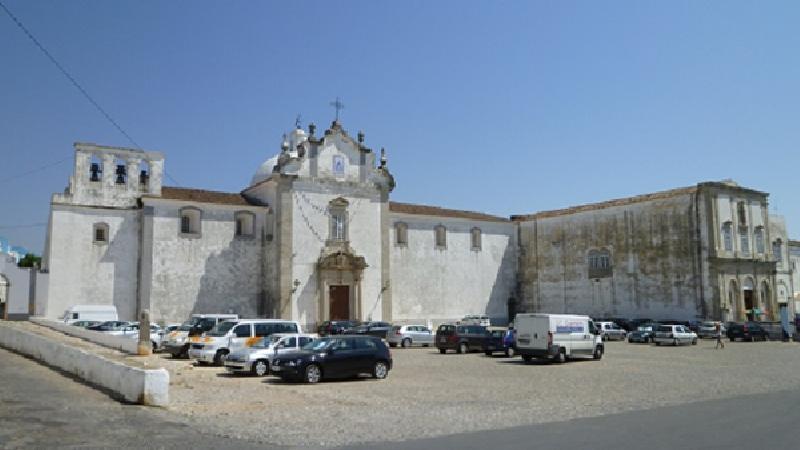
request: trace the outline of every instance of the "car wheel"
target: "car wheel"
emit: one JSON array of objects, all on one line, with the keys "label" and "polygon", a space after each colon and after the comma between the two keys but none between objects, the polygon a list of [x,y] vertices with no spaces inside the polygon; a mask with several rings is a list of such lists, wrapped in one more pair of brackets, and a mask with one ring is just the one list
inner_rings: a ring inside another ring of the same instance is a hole
[{"label": "car wheel", "polygon": [[564,363],[566,358],[565,357],[565,353],[561,350],[559,350],[557,354],[554,357],[554,362],[559,363]]},{"label": "car wheel", "polygon": [[457,350],[457,353],[461,354],[465,354],[468,353],[468,347],[466,343],[460,343]]},{"label": "car wheel", "polygon": [[178,355],[178,357],[184,359],[188,359],[189,355],[188,357],[189,346],[188,345],[184,345],[182,348],[182,349]]},{"label": "car wheel", "polygon": [[655,342],[656,346],[660,346],[661,344],[661,342],[659,341],[657,341]]},{"label": "car wheel", "polygon": [[730,342],[735,342],[735,338],[733,337],[731,337],[729,338]]},{"label": "car wheel", "polygon": [[261,359],[256,361],[253,365],[252,369],[253,375],[261,377],[266,376],[269,372],[269,368],[268,364],[266,360]]},{"label": "car wheel", "polygon": [[646,337],[644,340],[645,343],[652,343],[652,338],[650,337]]},{"label": "car wheel", "polygon": [[763,337],[763,341],[765,341],[765,342],[770,340],[769,336],[768,334],[764,334]]},{"label": "car wheel", "polygon": [[377,379],[383,379],[387,377],[388,371],[388,365],[383,361],[377,361],[373,368],[373,377]]},{"label": "car wheel", "polygon": [[152,342],[152,353],[156,353],[158,348],[157,344],[154,342]]},{"label": "car wheel", "polygon": [[523,355],[522,358],[524,362],[525,363],[527,364],[531,362],[533,358],[532,357],[531,355]]},{"label": "car wheel", "polygon": [[491,357],[493,353],[490,351],[486,351],[484,352],[485,356],[490,357]]},{"label": "car wheel", "polygon": [[322,377],[322,372],[319,366],[315,364],[310,364],[306,367],[305,372],[304,381],[308,383],[316,383],[320,381]]},{"label": "car wheel", "polygon": [[401,345],[403,348],[407,348],[411,346],[411,339],[407,338],[405,338],[401,341]]},{"label": "car wheel", "polygon": [[213,361],[214,365],[219,366],[223,365],[225,360],[227,357],[227,352],[224,350],[220,350],[218,351],[217,351],[213,359]]},{"label": "car wheel", "polygon": [[596,360],[600,360],[602,357],[603,353],[603,349],[598,345],[599,346],[596,346],[594,351],[593,354],[593,358]]},{"label": "car wheel", "polygon": [[675,337],[673,340],[673,344],[674,346],[678,346],[678,341]]},{"label": "car wheel", "polygon": [[697,338],[694,338],[692,341],[692,345],[697,345]]},{"label": "car wheel", "polygon": [[514,357],[515,355],[515,350],[511,347],[510,347],[505,350],[505,355],[508,357]]},{"label": "car wheel", "polygon": [[389,343],[389,346],[392,348],[394,348],[398,345],[395,343]]},{"label": "car wheel", "polygon": [[440,354],[444,354],[446,353],[446,349],[442,348],[439,348],[439,350]]}]

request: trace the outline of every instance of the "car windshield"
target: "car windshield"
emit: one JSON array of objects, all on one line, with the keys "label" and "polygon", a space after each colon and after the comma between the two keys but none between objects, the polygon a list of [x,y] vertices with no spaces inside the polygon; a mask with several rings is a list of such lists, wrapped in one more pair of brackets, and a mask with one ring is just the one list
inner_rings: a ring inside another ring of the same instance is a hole
[{"label": "car windshield", "polygon": [[323,338],[311,342],[307,344],[302,347],[303,350],[318,351],[324,350],[330,346],[334,341],[334,339],[327,338]]},{"label": "car windshield", "polygon": [[207,334],[210,336],[220,337],[225,335],[232,327],[236,325],[236,322],[225,321],[220,323],[212,330]]},{"label": "car windshield", "polygon": [[672,326],[660,326],[658,331],[663,332],[671,332],[673,331]]}]

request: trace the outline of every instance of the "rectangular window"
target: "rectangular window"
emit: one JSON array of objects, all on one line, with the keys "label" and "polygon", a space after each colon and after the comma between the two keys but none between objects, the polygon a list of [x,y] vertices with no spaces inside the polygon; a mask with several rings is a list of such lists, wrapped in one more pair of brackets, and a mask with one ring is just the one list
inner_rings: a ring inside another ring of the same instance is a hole
[{"label": "rectangular window", "polygon": [[407,226],[405,223],[398,223],[395,225],[396,239],[396,244],[400,246],[408,245]]},{"label": "rectangular window", "polygon": [[481,230],[478,228],[473,228],[471,231],[471,248],[474,250],[480,250],[482,245],[481,240]]},{"label": "rectangular window", "polygon": [[750,255],[749,241],[749,237],[748,233],[747,228],[741,228],[740,231],[740,236],[741,250],[742,254],[746,255]]},{"label": "rectangular window", "polygon": [[243,234],[243,220],[241,219],[237,219],[236,222],[236,235],[238,236],[242,236]]},{"label": "rectangular window", "polygon": [[95,231],[95,240],[98,242],[104,242],[106,241],[105,230],[102,228],[97,228]]},{"label": "rectangular window", "polygon": [[191,220],[189,216],[185,215],[181,217],[181,232],[185,234],[188,234],[192,232],[191,229]]},{"label": "rectangular window", "polygon": [[760,254],[764,254],[764,241],[763,228],[759,227],[760,228],[756,228],[754,235],[755,239],[756,253]]},{"label": "rectangular window", "polygon": [[773,252],[775,260],[779,263],[782,263],[782,245],[781,241],[777,241],[773,243]]},{"label": "rectangular window", "polygon": [[438,248],[446,248],[446,228],[440,225],[435,228],[435,246]]},{"label": "rectangular window", "polygon": [[344,212],[336,212],[332,214],[332,228],[331,232],[332,240],[342,241],[346,240],[346,225]]}]

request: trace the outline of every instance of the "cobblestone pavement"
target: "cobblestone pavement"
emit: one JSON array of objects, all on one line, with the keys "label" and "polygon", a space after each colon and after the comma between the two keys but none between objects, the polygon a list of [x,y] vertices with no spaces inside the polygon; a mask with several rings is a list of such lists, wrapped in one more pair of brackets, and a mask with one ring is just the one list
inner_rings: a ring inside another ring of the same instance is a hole
[{"label": "cobblestone pavement", "polygon": [[[81,341],[80,346],[138,366],[163,367],[170,371],[170,407],[158,412],[165,420],[182,423],[211,434],[289,446],[331,446],[391,440],[396,441],[551,422],[702,401],[800,388],[800,343],[765,342],[727,342],[724,350],[714,350],[714,341],[701,341],[697,346],[663,347],[623,342],[609,342],[603,360],[574,360],[561,365],[542,363],[524,365],[520,358],[487,357],[480,353],[441,355],[433,348],[393,349],[394,367],[385,381],[366,379],[325,382],[315,385],[283,383],[275,377],[258,378],[230,376],[220,367],[196,366],[191,361],[171,359],[168,355],[155,355],[145,358],[128,356]],[[51,331],[35,330],[73,344],[75,340]]]},{"label": "cobblestone pavement", "polygon": [[385,381],[366,379],[326,382],[317,385],[287,384],[274,377],[258,378],[228,376],[221,368],[192,366],[189,362],[166,361],[172,376],[170,411],[206,429],[233,436],[286,445],[342,445],[363,442],[416,439],[463,432],[551,422],[707,400],[800,388],[800,344],[779,342],[727,343],[725,350],[714,350],[714,341],[701,341],[697,346],[661,347],[620,342],[608,343],[606,356],[600,361],[589,360],[571,361],[561,365],[542,363],[524,365],[520,358],[487,357],[480,353],[464,355],[450,354],[442,355],[430,348],[393,349],[395,367]]}]

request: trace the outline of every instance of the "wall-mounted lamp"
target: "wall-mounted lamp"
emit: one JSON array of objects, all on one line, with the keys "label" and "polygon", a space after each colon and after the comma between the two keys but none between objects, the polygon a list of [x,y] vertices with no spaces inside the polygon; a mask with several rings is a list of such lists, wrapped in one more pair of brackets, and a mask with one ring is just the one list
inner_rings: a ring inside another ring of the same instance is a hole
[{"label": "wall-mounted lamp", "polygon": [[293,288],[292,288],[291,292],[294,293],[296,292],[301,283],[298,279],[295,279],[292,284],[293,284]]}]

